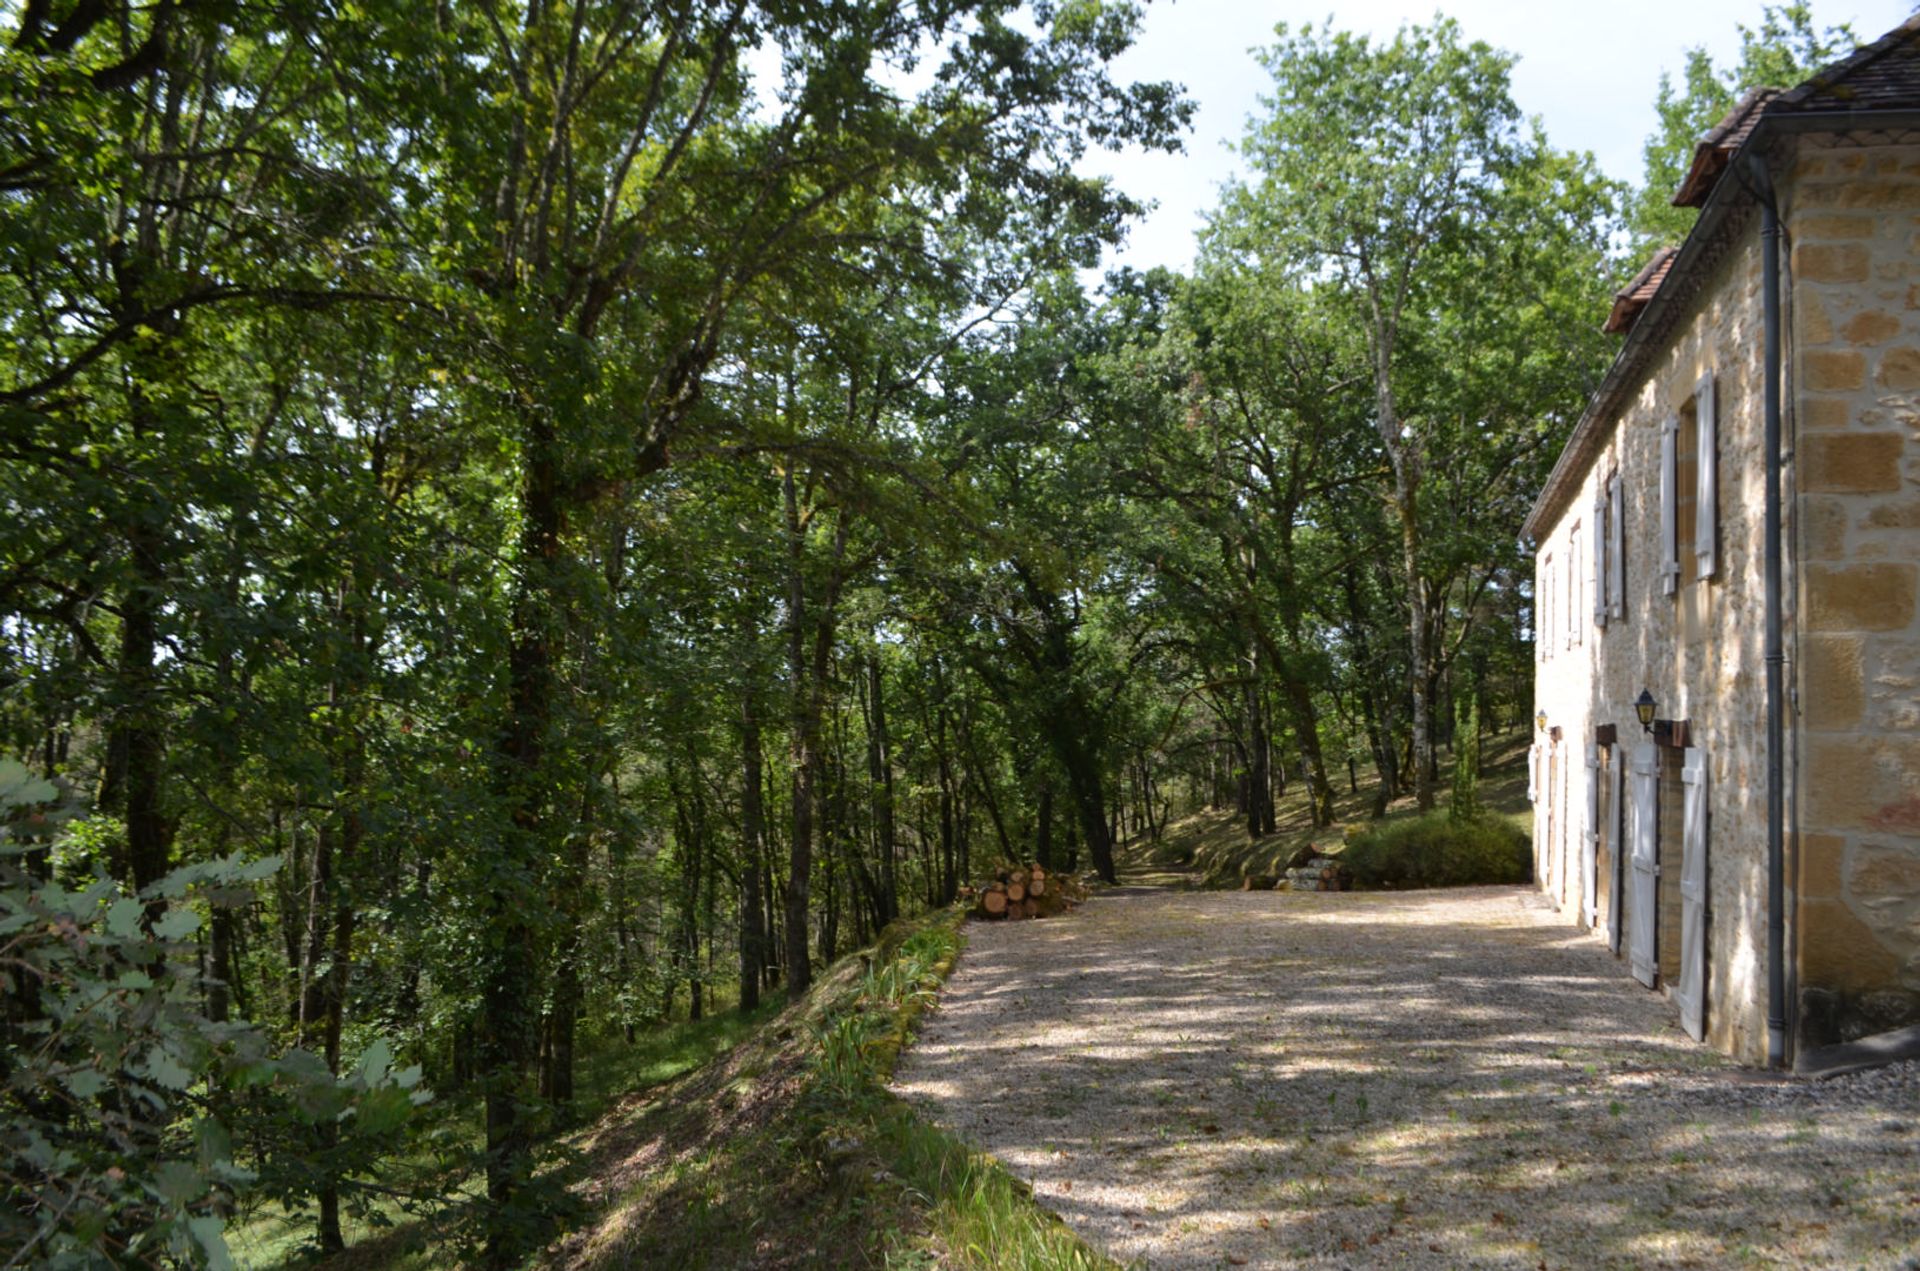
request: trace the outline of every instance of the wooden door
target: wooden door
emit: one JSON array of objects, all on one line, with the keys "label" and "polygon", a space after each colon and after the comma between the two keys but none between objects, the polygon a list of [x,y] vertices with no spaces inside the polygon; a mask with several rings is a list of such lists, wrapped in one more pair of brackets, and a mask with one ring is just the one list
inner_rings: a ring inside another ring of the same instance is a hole
[{"label": "wooden door", "polygon": [[1549,743],[1547,765],[1548,843],[1550,874],[1548,882],[1555,907],[1560,907],[1564,902],[1566,871],[1565,831],[1564,824],[1566,813],[1562,776],[1561,746],[1557,740]]},{"label": "wooden door", "polygon": [[1610,748],[1608,767],[1610,775],[1610,799],[1607,811],[1607,829],[1611,870],[1609,896],[1609,947],[1616,956],[1621,952],[1623,919],[1625,905],[1626,853],[1627,836],[1624,830],[1627,814],[1624,798],[1626,765],[1622,748],[1617,745]]},{"label": "wooden door", "polygon": [[1705,916],[1708,814],[1708,772],[1706,758],[1701,749],[1687,749],[1682,766],[1683,798],[1683,824],[1680,893],[1681,897],[1680,972],[1678,995],[1684,1029],[1696,1040],[1704,1039],[1706,952]]},{"label": "wooden door", "polygon": [[1632,759],[1631,889],[1629,911],[1629,962],[1634,977],[1650,988],[1657,984],[1658,970],[1656,943],[1658,882],[1657,834],[1657,794],[1658,762],[1656,746],[1649,742],[1635,746]]},{"label": "wooden door", "polygon": [[1536,883],[1544,888],[1546,875],[1547,845],[1543,812],[1541,765],[1542,761],[1542,746],[1536,741],[1530,746],[1528,760],[1528,781],[1527,798],[1532,806],[1534,827],[1533,841],[1535,864]]}]

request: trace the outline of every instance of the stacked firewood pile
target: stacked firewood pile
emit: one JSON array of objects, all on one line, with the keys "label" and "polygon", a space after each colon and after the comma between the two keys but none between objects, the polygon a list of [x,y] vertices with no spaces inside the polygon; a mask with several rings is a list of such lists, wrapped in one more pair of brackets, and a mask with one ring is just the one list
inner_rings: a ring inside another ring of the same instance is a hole
[{"label": "stacked firewood pile", "polygon": [[998,920],[1050,917],[1067,911],[1086,898],[1087,888],[1071,875],[1049,871],[1036,863],[1006,865],[994,870],[980,886],[961,887],[961,899],[972,901],[972,915],[978,918]]},{"label": "stacked firewood pile", "polygon": [[1314,854],[1302,865],[1287,869],[1278,884],[1279,888],[1300,891],[1345,891],[1351,887],[1351,875],[1346,867],[1333,858]]}]

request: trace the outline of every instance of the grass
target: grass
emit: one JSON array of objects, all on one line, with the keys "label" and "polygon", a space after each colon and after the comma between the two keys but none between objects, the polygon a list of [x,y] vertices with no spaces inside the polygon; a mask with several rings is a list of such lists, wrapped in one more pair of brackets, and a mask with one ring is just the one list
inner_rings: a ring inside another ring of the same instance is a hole
[{"label": "grass", "polygon": [[[629,1045],[609,1037],[587,1045],[577,1080],[579,1129],[549,1141],[543,1173],[573,1198],[572,1230],[541,1255],[546,1266],[727,1267],[777,1260],[780,1266],[1108,1271],[1116,1265],[1088,1247],[998,1164],[929,1122],[886,1089],[894,1063],[964,943],[961,914],[950,909],[891,927],[876,946],[839,961],[797,1002],[775,1002],[748,1016],[720,1008],[703,1021],[659,1027]],[[1137,838],[1122,851],[1129,881],[1236,887],[1245,873],[1276,873],[1301,845],[1338,849],[1345,823],[1366,821],[1373,789],[1341,786],[1334,827],[1314,829],[1298,786],[1280,802],[1277,833],[1252,841],[1232,813],[1202,812],[1176,823],[1158,846]],[[459,1264],[456,1248],[436,1241],[435,1215],[417,1219],[390,1202],[347,1224],[349,1253],[326,1264],[334,1271],[380,1266],[434,1271]],[[481,1136],[478,1108],[469,1100],[436,1108],[430,1143],[407,1166],[450,1179],[442,1212],[477,1203],[478,1180],[449,1172],[448,1162],[470,1160]],[[312,1219],[273,1208],[233,1225],[229,1242],[243,1267],[309,1265]],[[1524,734],[1488,745],[1480,793],[1483,805],[1526,826]],[[1388,823],[1418,815],[1409,797],[1390,806]]]},{"label": "grass", "polygon": [[[876,946],[835,963],[802,1000],[660,1028],[629,1046],[605,1040],[584,1057],[578,1080],[582,1128],[554,1137],[544,1154],[544,1176],[569,1202],[572,1227],[534,1261],[541,1266],[721,1268],[773,1262],[783,1267],[1026,1268],[1035,1271],[1114,1271],[997,1163],[926,1120],[886,1088],[894,1065],[964,944],[960,911],[946,910],[892,926]],[[273,1209],[235,1226],[229,1241],[243,1266],[397,1267],[430,1271],[460,1265],[458,1247],[439,1242],[435,1216],[413,1217],[392,1205],[348,1225],[349,1251],[322,1264],[312,1260],[310,1216]],[[432,1135],[450,1158],[470,1153],[481,1130],[471,1103],[439,1109]],[[442,1215],[477,1202],[477,1180],[443,1174]],[[435,1165],[431,1148],[409,1164],[425,1173]]]},{"label": "grass", "polygon": [[[1243,819],[1231,811],[1202,810],[1171,824],[1157,844],[1140,835],[1124,844],[1118,856],[1128,882],[1213,889],[1238,887],[1247,875],[1279,876],[1295,853],[1306,846],[1335,855],[1343,848],[1346,825],[1386,825],[1420,816],[1412,795],[1393,800],[1381,822],[1369,820],[1378,780],[1361,779],[1354,790],[1341,772],[1335,783],[1334,825],[1314,828],[1303,785],[1295,781],[1276,805],[1276,833],[1255,839],[1248,836]],[[1528,732],[1518,731],[1485,739],[1478,798],[1487,813],[1508,818],[1524,832],[1531,834],[1531,817],[1526,795]],[[1443,753],[1436,790],[1439,808],[1447,805],[1454,760]]]},{"label": "grass", "polygon": [[[343,1233],[350,1247],[346,1255],[323,1262],[315,1257],[313,1213],[270,1204],[230,1224],[226,1238],[237,1265],[248,1269],[327,1265],[339,1271],[365,1266],[428,1270],[459,1265],[454,1250],[431,1240],[437,1218],[456,1208],[479,1202],[481,1183],[467,1168],[484,1143],[478,1100],[461,1098],[427,1106],[420,1148],[393,1171],[440,1191],[417,1218],[395,1198],[343,1216]],[[654,1027],[629,1044],[617,1036],[586,1040],[576,1073],[575,1119],[588,1124],[608,1114],[621,1100],[676,1079],[736,1047],[776,1013],[771,1005],[750,1014],[721,1009],[698,1021],[682,1021]]]},{"label": "grass", "polygon": [[722,1267],[776,1260],[781,1266],[1022,1268],[1090,1271],[1112,1267],[1033,1200],[1028,1189],[993,1161],[924,1119],[885,1088],[895,1061],[961,950],[961,915],[950,909],[891,929],[878,947],[834,966],[804,1001],[793,1004],[720,1063],[669,1090],[624,1123],[601,1127],[600,1177],[614,1181],[614,1193],[587,1226],[551,1253],[552,1265]]}]

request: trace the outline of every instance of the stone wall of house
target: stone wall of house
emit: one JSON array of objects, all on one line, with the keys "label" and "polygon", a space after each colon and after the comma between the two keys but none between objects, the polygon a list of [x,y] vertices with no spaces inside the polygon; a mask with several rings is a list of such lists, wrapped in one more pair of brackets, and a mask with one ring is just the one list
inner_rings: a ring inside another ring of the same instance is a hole
[{"label": "stone wall of house", "polygon": [[[1762,317],[1758,223],[1755,217],[1715,260],[1629,404],[1612,423],[1606,448],[1536,550],[1536,589],[1547,585],[1547,559],[1552,558],[1561,616],[1572,593],[1585,598],[1579,640],[1572,644],[1562,622],[1536,654],[1536,698],[1573,769],[1565,804],[1575,833],[1548,838],[1546,800],[1536,803],[1536,854],[1541,878],[1570,921],[1579,916],[1578,854],[1586,801],[1586,748],[1599,725],[1613,724],[1619,741],[1610,763],[1625,764],[1633,747],[1647,742],[1631,705],[1644,687],[1657,699],[1659,718],[1687,721],[1691,742],[1708,755],[1710,776],[1707,941],[1708,1041],[1748,1062],[1764,1061],[1766,1043],[1765,914],[1766,868],[1762,553]],[[1662,420],[1683,409],[1706,372],[1714,374],[1717,400],[1719,561],[1714,578],[1688,581],[1671,597],[1661,589],[1660,484]],[[1591,540],[1596,496],[1616,470],[1624,485],[1625,613],[1597,631],[1591,611]],[[1570,590],[1564,566],[1580,526],[1580,586]],[[1626,855],[1623,816],[1610,825],[1608,837]],[[1563,874],[1575,882],[1560,894],[1560,851],[1572,854]],[[1604,933],[1609,917],[1603,907],[1596,924]],[[1663,871],[1679,872],[1674,860],[1662,862]]]},{"label": "stone wall of house", "polygon": [[1800,908],[1796,931],[1801,1046],[1818,1045],[1920,1020],[1920,145],[1868,145],[1804,138],[1781,195],[1792,247],[1792,372],[1799,530],[1795,538],[1797,598],[1803,617],[1793,675],[1798,710],[1797,807]]}]

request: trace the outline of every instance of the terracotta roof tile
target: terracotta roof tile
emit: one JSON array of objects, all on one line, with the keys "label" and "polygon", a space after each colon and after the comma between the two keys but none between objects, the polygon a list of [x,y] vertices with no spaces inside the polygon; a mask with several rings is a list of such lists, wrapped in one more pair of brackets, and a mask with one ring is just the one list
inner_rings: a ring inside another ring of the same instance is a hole
[{"label": "terracotta roof tile", "polygon": [[1793,112],[1839,110],[1908,109],[1920,102],[1920,15],[1914,16],[1884,36],[1819,71],[1803,83],[1781,95],[1773,109]]},{"label": "terracotta roof tile", "polygon": [[[1535,536],[1566,502],[1598,452],[1606,430],[1669,330],[1665,307],[1686,301],[1711,255],[1710,242],[1729,231],[1741,209],[1752,206],[1752,193],[1737,188],[1709,198],[1717,184],[1709,175],[1703,196],[1704,214],[1683,245],[1684,263],[1669,249],[1663,250],[1617,295],[1605,329],[1628,332],[1625,343],[1581,417],[1527,517],[1523,532]],[[1864,134],[1912,128],[1915,114],[1920,112],[1920,14],[1881,38],[1819,71],[1801,85],[1757,103],[1744,102],[1701,141],[1703,146],[1725,141],[1729,152],[1721,169],[1766,120],[1768,127],[1786,126],[1791,116],[1823,116],[1800,125],[1843,134]],[[1643,309],[1652,308],[1655,327],[1636,328]],[[1681,275],[1664,287],[1675,264],[1685,264]],[[1875,123],[1875,112],[1881,113],[1887,122]]]},{"label": "terracotta roof tile", "polygon": [[1697,144],[1689,170],[1672,201],[1675,206],[1699,207],[1703,205],[1732,156],[1747,139],[1769,105],[1781,95],[1780,90],[1767,87],[1756,87],[1748,91],[1730,112],[1705,134]]},{"label": "terracotta roof tile", "polygon": [[1616,293],[1611,312],[1602,329],[1611,333],[1624,333],[1630,329],[1641,312],[1657,292],[1667,276],[1677,255],[1677,247],[1663,247],[1650,259],[1629,284]]}]

